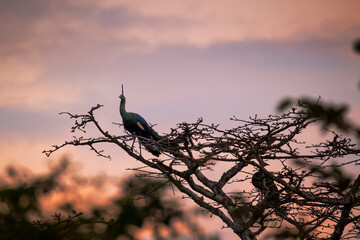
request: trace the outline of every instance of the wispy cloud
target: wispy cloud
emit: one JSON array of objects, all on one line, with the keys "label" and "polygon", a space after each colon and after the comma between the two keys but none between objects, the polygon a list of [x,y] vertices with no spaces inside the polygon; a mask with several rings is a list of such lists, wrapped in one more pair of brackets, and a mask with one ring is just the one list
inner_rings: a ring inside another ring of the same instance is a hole
[{"label": "wispy cloud", "polygon": [[300,41],[308,38],[329,37],[336,37],[358,28],[360,23],[360,17],[356,10],[360,5],[358,1],[348,1],[344,2],[334,1],[295,1],[285,2],[277,0],[269,1],[236,1],[232,0],[208,2],[203,0],[191,1],[169,1],[161,0],[148,2],[107,0],[103,1],[93,0],[89,1],[80,1],[83,6],[95,6],[100,11],[107,11],[111,8],[113,15],[117,9],[126,10],[132,18],[136,18],[137,22],[132,22],[131,27],[123,26],[119,27],[113,26],[115,35],[120,39],[131,39],[146,43],[151,46],[159,46],[169,44],[191,45],[201,47],[206,47],[212,44],[237,41],[260,40],[286,40]]},{"label": "wispy cloud", "polygon": [[[277,0],[269,1],[236,1],[232,0],[208,2],[203,0],[191,1],[171,1],[159,0],[146,2],[142,1],[89,0],[85,1],[51,1],[51,3],[32,4],[22,3],[28,7],[16,12],[6,13],[2,18],[0,28],[7,30],[6,38],[1,45],[1,49],[19,49],[36,52],[41,51],[45,54],[51,54],[52,51],[70,49],[74,51],[89,50],[89,46],[95,48],[108,43],[131,46],[130,50],[140,50],[167,45],[186,45],[200,47],[205,47],[220,43],[256,40],[281,41],[299,41],[310,38],[328,37],[332,38],[351,33],[360,26],[360,16],[357,11],[360,6],[359,1],[351,0],[345,2],[333,1],[295,1],[285,2]],[[10,28],[8,22],[11,13],[13,20]],[[34,11],[38,7],[44,11],[38,12]],[[10,3],[7,9],[15,8]]]}]

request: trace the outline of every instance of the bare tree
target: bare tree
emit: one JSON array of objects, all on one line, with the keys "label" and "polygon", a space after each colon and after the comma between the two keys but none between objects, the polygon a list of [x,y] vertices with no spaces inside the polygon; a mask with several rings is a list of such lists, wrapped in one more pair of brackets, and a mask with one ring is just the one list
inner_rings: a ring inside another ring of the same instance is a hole
[{"label": "bare tree", "polygon": [[[294,108],[285,114],[263,118],[251,117],[247,120],[232,118],[237,126],[231,129],[221,129],[219,125],[207,124],[201,119],[193,123],[181,123],[168,134],[159,141],[150,142],[163,154],[157,159],[141,150],[141,145],[134,143],[134,136],[127,134],[121,136],[113,135],[101,127],[94,114],[103,105],[98,105],[85,114],[81,115],[65,113],[76,122],[71,131],[83,131],[82,137],[77,137],[60,145],[54,145],[52,149],[43,152],[48,156],[57,150],[69,145],[80,146],[89,146],[98,156],[110,158],[99,148],[99,144],[108,143],[114,144],[123,150],[131,157],[141,162],[144,166],[136,170],[148,176],[161,177],[166,179],[197,204],[222,220],[227,228],[231,228],[240,239],[251,240],[266,234],[265,229],[276,228],[275,235],[279,239],[290,235],[300,239],[353,239],[360,238],[360,198],[359,193],[360,175],[353,177],[345,172],[346,167],[358,166],[360,161],[359,157],[360,151],[357,145],[350,140],[333,131],[328,130],[327,138],[318,143],[307,143],[300,140],[306,130],[311,130],[318,119],[309,115],[307,108]],[[95,137],[86,137],[85,131],[88,125],[94,125],[99,135]],[[256,189],[250,186],[251,180]],[[218,175],[217,179],[213,179],[214,175]],[[222,168],[221,174],[217,169]]]}]

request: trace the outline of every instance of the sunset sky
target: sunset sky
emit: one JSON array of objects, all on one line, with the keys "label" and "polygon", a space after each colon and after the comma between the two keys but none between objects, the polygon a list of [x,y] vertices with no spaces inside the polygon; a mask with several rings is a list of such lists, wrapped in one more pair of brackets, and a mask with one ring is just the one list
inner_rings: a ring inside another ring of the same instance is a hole
[{"label": "sunset sky", "polygon": [[358,87],[360,75],[360,57],[352,51],[352,42],[360,36],[360,0],[335,1],[331,0],[301,1],[256,0],[252,1],[230,0],[218,1],[196,0],[192,1],[176,0],[133,1],[127,0],[54,0],[50,1],[2,0],[0,4],[0,151],[1,155],[0,170],[10,164],[21,164],[35,171],[43,171],[51,160],[59,159],[65,154],[77,162],[82,172],[89,175],[103,173],[119,176],[127,173],[126,168],[137,166],[137,162],[129,158],[120,150],[108,145],[105,150],[113,155],[112,161],[99,158],[87,148],[68,148],[55,153],[49,160],[40,152],[73,137],[70,131],[72,121],[58,113],[64,111],[75,113],[85,113],[98,103],[105,106],[95,113],[104,128],[111,130],[113,134],[123,134],[123,130],[114,126],[111,122],[122,122],[118,110],[122,83],[127,97],[127,110],[139,113],[149,122],[156,125],[155,129],[160,133],[166,133],[178,123],[185,121],[192,122],[202,116],[207,123],[220,123],[224,128],[235,125],[228,119],[234,115],[241,119],[256,114],[264,117],[276,112],[276,106],[283,97],[321,96],[322,100],[350,104],[352,120],[360,124],[360,93]]}]

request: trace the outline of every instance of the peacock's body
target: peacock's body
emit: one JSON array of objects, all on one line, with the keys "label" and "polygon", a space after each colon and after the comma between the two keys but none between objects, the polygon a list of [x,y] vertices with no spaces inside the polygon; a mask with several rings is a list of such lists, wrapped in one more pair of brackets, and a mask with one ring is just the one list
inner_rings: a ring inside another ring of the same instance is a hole
[{"label": "peacock's body", "polygon": [[120,108],[120,112],[123,122],[124,128],[130,133],[140,137],[139,141],[149,152],[158,157],[160,155],[160,151],[156,149],[156,147],[151,142],[151,140],[158,141],[161,139],[161,136],[149,126],[145,119],[138,114],[137,113],[127,112],[125,108],[126,100],[124,95],[123,86],[122,89],[122,93],[119,98],[121,99]]}]

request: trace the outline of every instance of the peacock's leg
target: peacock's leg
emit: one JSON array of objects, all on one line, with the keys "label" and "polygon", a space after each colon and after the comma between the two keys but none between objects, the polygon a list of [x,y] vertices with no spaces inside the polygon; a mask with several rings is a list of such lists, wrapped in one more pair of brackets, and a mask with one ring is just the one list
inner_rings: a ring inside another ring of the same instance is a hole
[{"label": "peacock's leg", "polygon": [[133,151],[133,149],[136,138],[134,133],[132,133],[133,141],[131,147],[131,151]]},{"label": "peacock's leg", "polygon": [[141,143],[139,141],[139,152],[140,156],[142,156],[142,152]]},{"label": "peacock's leg", "polygon": [[140,139],[138,139],[139,145],[139,153],[141,157],[142,155],[142,150],[141,152],[142,148],[142,147]]}]

